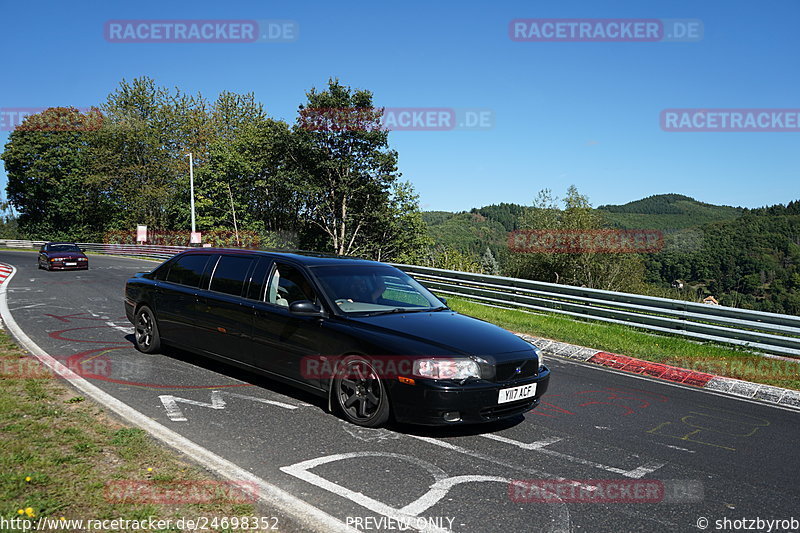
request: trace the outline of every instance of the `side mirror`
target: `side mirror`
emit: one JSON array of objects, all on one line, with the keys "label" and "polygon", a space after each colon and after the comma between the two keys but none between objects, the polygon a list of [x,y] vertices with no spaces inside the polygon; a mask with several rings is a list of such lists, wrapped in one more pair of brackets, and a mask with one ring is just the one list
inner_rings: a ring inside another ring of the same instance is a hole
[{"label": "side mirror", "polygon": [[320,317],[324,316],[324,313],[320,306],[313,303],[307,300],[301,300],[290,303],[289,310],[292,314],[299,316],[312,316]]},{"label": "side mirror", "polygon": [[438,299],[445,305],[447,305],[447,301],[446,298],[439,296]]},{"label": "side mirror", "polygon": [[86,251],[86,249],[82,248],[80,248],[80,251],[83,253],[87,252]]}]

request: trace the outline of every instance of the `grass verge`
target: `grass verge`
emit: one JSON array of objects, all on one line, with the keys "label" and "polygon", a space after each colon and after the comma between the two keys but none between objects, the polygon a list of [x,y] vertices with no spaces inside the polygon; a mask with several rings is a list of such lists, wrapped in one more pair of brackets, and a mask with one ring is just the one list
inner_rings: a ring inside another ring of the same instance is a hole
[{"label": "grass verge", "polygon": [[488,321],[510,330],[646,360],[759,383],[800,390],[800,363],[771,359],[741,349],[714,343],[699,343],[675,336],[650,334],[629,326],[578,320],[551,314],[535,314],[522,311],[491,307],[461,298],[448,297],[448,305],[458,312]]},{"label": "grass verge", "polygon": [[[181,531],[196,530],[178,522],[181,518],[196,520],[201,517],[258,517],[257,505],[252,503],[252,487],[216,481],[200,468],[159,445],[142,430],[125,426],[112,419],[96,404],[80,396],[38,364],[38,360],[21,352],[4,332],[0,332],[0,514],[5,520],[20,519],[35,523],[41,516],[64,522],[71,520],[146,520],[153,516],[156,520],[172,520],[172,525],[159,531]],[[235,531],[223,522],[214,527],[208,522],[208,531]],[[130,527],[115,529],[112,525],[107,531],[130,531]],[[87,528],[65,528],[71,532]]]}]

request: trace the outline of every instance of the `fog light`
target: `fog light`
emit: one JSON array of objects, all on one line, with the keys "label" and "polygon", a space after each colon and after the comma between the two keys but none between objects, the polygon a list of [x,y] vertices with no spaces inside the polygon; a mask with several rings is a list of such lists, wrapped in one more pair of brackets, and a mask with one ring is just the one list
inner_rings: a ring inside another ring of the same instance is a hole
[{"label": "fog light", "polygon": [[444,420],[447,422],[457,422],[461,420],[461,417],[459,412],[455,411],[453,412],[446,412],[444,415]]}]

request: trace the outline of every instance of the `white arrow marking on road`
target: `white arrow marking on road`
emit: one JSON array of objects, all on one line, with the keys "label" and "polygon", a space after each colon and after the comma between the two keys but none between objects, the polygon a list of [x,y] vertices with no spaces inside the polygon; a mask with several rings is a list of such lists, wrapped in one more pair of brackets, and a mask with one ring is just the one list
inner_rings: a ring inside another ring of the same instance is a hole
[{"label": "white arrow marking on road", "polygon": [[166,410],[168,417],[173,421],[187,421],[181,409],[177,404],[179,402],[197,406],[206,407],[213,409],[221,410],[225,408],[225,403],[218,391],[211,391],[211,403],[200,402],[171,395],[160,395],[159,397]]},{"label": "white arrow marking on road", "polygon": [[159,398],[166,410],[168,416],[172,421],[179,422],[185,422],[187,419],[178,405],[178,402],[203,407],[219,410],[224,410],[227,404],[222,398],[222,394],[233,397],[272,405],[291,410],[297,409],[299,406],[289,404],[277,401],[264,399],[225,391],[212,390],[211,395],[211,403],[197,401],[171,395],[160,395]]},{"label": "white arrow marking on road", "polygon": [[[223,391],[223,394],[233,397],[273,405],[287,409],[293,410],[298,408],[298,406],[293,405],[277,401],[265,399]],[[308,406],[310,404],[300,404],[304,406]]]},{"label": "white arrow marking on road", "polygon": [[512,439],[498,435],[490,434],[483,434],[482,437],[512,445],[525,450],[532,450],[573,462],[593,467],[622,475],[631,478],[638,479],[664,466],[664,463],[649,462],[632,470],[627,470],[599,463],[553,450],[547,449],[546,446],[562,440],[556,437],[552,437],[531,443],[525,443]]}]

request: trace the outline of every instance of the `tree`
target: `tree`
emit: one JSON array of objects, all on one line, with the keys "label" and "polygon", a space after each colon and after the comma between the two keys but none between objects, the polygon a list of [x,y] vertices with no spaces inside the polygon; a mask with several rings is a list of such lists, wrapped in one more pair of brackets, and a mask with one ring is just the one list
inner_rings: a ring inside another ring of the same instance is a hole
[{"label": "tree", "polygon": [[192,152],[197,165],[203,165],[208,157],[208,146],[212,133],[206,110],[206,101],[199,95],[190,97],[177,89],[172,92],[155,84],[154,80],[145,77],[135,79],[131,82],[122,81],[116,91],[110,94],[103,108],[108,118],[97,135],[93,153],[93,181],[105,190],[115,205],[117,214],[112,225],[117,229],[131,228],[138,224],[145,224],[154,228],[188,227],[189,213],[189,178],[187,153]]},{"label": "tree", "polygon": [[364,238],[367,243],[364,248],[364,255],[378,261],[394,261],[413,264],[424,258],[424,251],[434,243],[427,234],[419,207],[419,200],[409,182],[395,182],[392,186],[392,192],[387,203],[378,212],[372,213],[365,227]]},{"label": "tree", "polygon": [[10,204],[19,211],[18,224],[23,234],[35,238],[81,240],[97,236],[97,229],[110,213],[110,205],[102,190],[86,182],[86,170],[91,157],[91,145],[103,120],[98,110],[94,109],[84,115],[76,108],[48,108],[39,114],[29,116],[11,133],[2,156],[8,176],[7,195]]},{"label": "tree", "polygon": [[[516,253],[508,266],[516,275],[532,279],[611,290],[635,290],[643,284],[645,270],[642,258],[636,253],[600,253],[589,250],[576,253],[559,250],[547,253]],[[564,209],[559,208],[549,189],[540,191],[531,209],[525,211],[520,220],[520,227],[524,230],[548,230],[574,232],[589,232],[603,228],[603,219],[591,206],[587,197],[579,193],[575,186],[570,186],[563,201]]]},{"label": "tree", "polygon": [[487,247],[481,259],[481,266],[485,274],[496,275],[500,275],[500,267],[494,255],[489,247]]},{"label": "tree", "polygon": [[387,219],[373,214],[385,212],[390,203],[391,188],[400,175],[397,169],[397,152],[388,148],[388,131],[381,126],[382,111],[373,108],[373,94],[366,90],[354,90],[330,79],[326,90],[320,91],[313,88],[306,94],[308,102],[300,107],[300,115],[294,128],[298,143],[294,161],[300,171],[306,200],[304,211],[309,222],[319,228],[335,253],[346,255],[358,253],[369,247],[367,223]]}]

